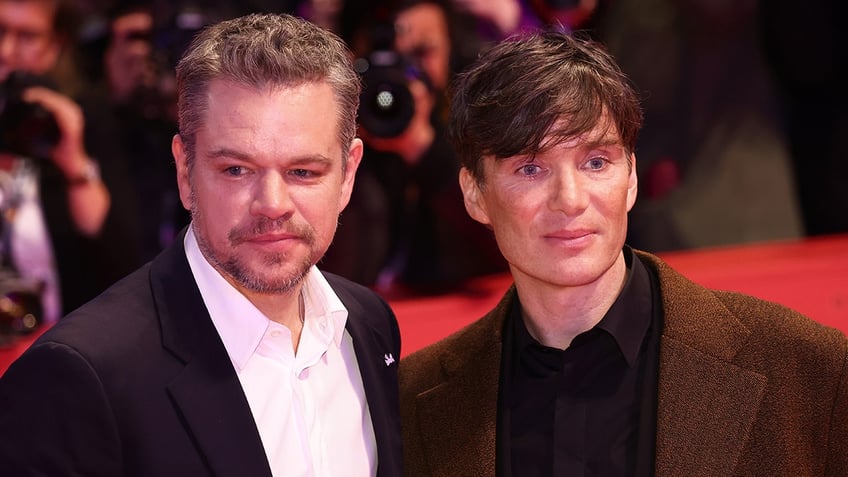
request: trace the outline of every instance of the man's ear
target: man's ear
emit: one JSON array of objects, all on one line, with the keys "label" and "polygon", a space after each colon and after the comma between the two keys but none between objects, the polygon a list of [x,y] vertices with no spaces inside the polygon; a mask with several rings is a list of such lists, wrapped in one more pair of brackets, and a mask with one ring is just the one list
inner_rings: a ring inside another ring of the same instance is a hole
[{"label": "man's ear", "polygon": [[345,169],[341,191],[338,213],[340,213],[348,204],[351,196],[355,181],[356,172],[362,160],[364,148],[361,138],[355,138],[352,143],[347,155]]},{"label": "man's ear", "polygon": [[175,160],[177,176],[177,180],[181,201],[185,210],[191,210],[191,188],[185,146],[178,133],[172,139],[172,153]]},{"label": "man's ear", "polygon": [[635,153],[631,153],[630,168],[627,193],[627,210],[630,211],[634,205],[637,197],[638,187],[638,180],[636,170],[636,158]]},{"label": "man's ear", "polygon": [[469,172],[467,168],[463,167],[460,171],[459,176],[459,180],[463,195],[465,207],[468,213],[472,218],[481,223],[486,225],[490,224],[489,218],[479,185],[477,179]]}]

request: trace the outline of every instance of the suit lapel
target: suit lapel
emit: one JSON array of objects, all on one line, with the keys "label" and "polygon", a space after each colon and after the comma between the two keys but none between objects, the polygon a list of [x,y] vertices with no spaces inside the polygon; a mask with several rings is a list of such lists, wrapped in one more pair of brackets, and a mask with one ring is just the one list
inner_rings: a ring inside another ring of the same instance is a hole
[{"label": "suit lapel", "polygon": [[659,384],[656,476],[703,476],[732,475],[755,419],[765,388],[766,378],[759,374],[739,368],[727,362],[716,359],[675,340],[664,338],[661,347],[660,380]]},{"label": "suit lapel", "polygon": [[362,378],[377,446],[379,475],[392,475],[384,471],[391,468],[400,469],[399,424],[396,374],[387,372],[390,366],[396,369],[396,361],[386,364],[387,358],[383,358],[387,351],[392,356],[398,356],[380,345],[362,324],[351,324],[347,327],[353,339],[354,348]]},{"label": "suit lapel", "polygon": [[497,407],[501,360],[501,344],[503,323],[514,294],[512,289],[492,312],[469,328],[458,343],[441,357],[441,364],[445,378],[442,383],[418,395],[416,400],[417,420],[422,438],[423,450],[433,475],[495,475]]},{"label": "suit lapel", "polygon": [[751,332],[709,291],[693,284],[654,258],[642,259],[652,263],[660,278],[665,319],[661,342],[658,399],[656,476],[675,475],[699,476],[732,475],[758,413],[768,379],[761,374],[741,368],[733,363],[733,359],[744,346]]},{"label": "suit lapel", "polygon": [[270,468],[247,401],[230,360],[209,316],[186,259],[180,234],[175,244],[154,261],[151,272],[151,284],[162,328],[163,346],[185,363],[185,369],[169,384],[169,392],[200,452],[206,459],[213,475],[221,477],[250,475],[271,477]]}]

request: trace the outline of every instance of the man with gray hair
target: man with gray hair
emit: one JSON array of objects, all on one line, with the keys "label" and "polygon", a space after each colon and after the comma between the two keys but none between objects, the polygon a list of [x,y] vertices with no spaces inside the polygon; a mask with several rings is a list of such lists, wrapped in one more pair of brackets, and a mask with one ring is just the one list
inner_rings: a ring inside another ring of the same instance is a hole
[{"label": "man with gray hair", "polygon": [[340,211],[347,205],[364,146],[355,136],[360,86],[346,47],[337,37],[303,20],[287,15],[251,15],[210,26],[197,35],[177,68],[179,131],[172,144],[182,205],[191,211],[192,221],[172,247],[46,332],[0,379],[0,475],[311,476],[395,476],[401,474],[396,360],[401,354],[397,321],[384,301],[369,290],[315,268],[332,241]]}]

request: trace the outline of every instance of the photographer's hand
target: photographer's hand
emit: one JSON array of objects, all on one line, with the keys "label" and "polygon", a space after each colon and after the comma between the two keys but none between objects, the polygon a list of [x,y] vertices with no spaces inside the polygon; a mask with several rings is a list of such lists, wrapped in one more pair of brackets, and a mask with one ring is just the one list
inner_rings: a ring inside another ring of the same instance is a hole
[{"label": "photographer's hand", "polygon": [[68,181],[68,202],[69,212],[79,232],[87,236],[95,236],[100,232],[110,206],[110,198],[109,193],[97,174],[96,164],[87,154],[83,142],[84,120],[82,111],[78,104],[65,95],[44,87],[30,87],[24,91],[23,100],[39,104],[53,115],[60,132],[60,140],[51,152],[51,159]]}]

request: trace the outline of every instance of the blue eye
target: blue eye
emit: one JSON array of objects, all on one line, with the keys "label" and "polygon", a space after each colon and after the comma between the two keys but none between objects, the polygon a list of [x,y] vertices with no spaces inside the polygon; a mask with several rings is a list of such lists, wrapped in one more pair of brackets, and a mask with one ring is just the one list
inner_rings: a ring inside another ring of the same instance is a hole
[{"label": "blue eye", "polygon": [[540,167],[536,164],[524,164],[519,170],[523,175],[528,176],[534,176],[540,172]]},{"label": "blue eye", "polygon": [[607,162],[605,158],[601,157],[595,157],[590,159],[587,163],[588,167],[593,170],[598,170],[603,169]]},{"label": "blue eye", "polygon": [[243,175],[245,169],[240,166],[232,166],[225,169],[224,172],[229,175],[235,177],[239,177],[237,176]]}]

